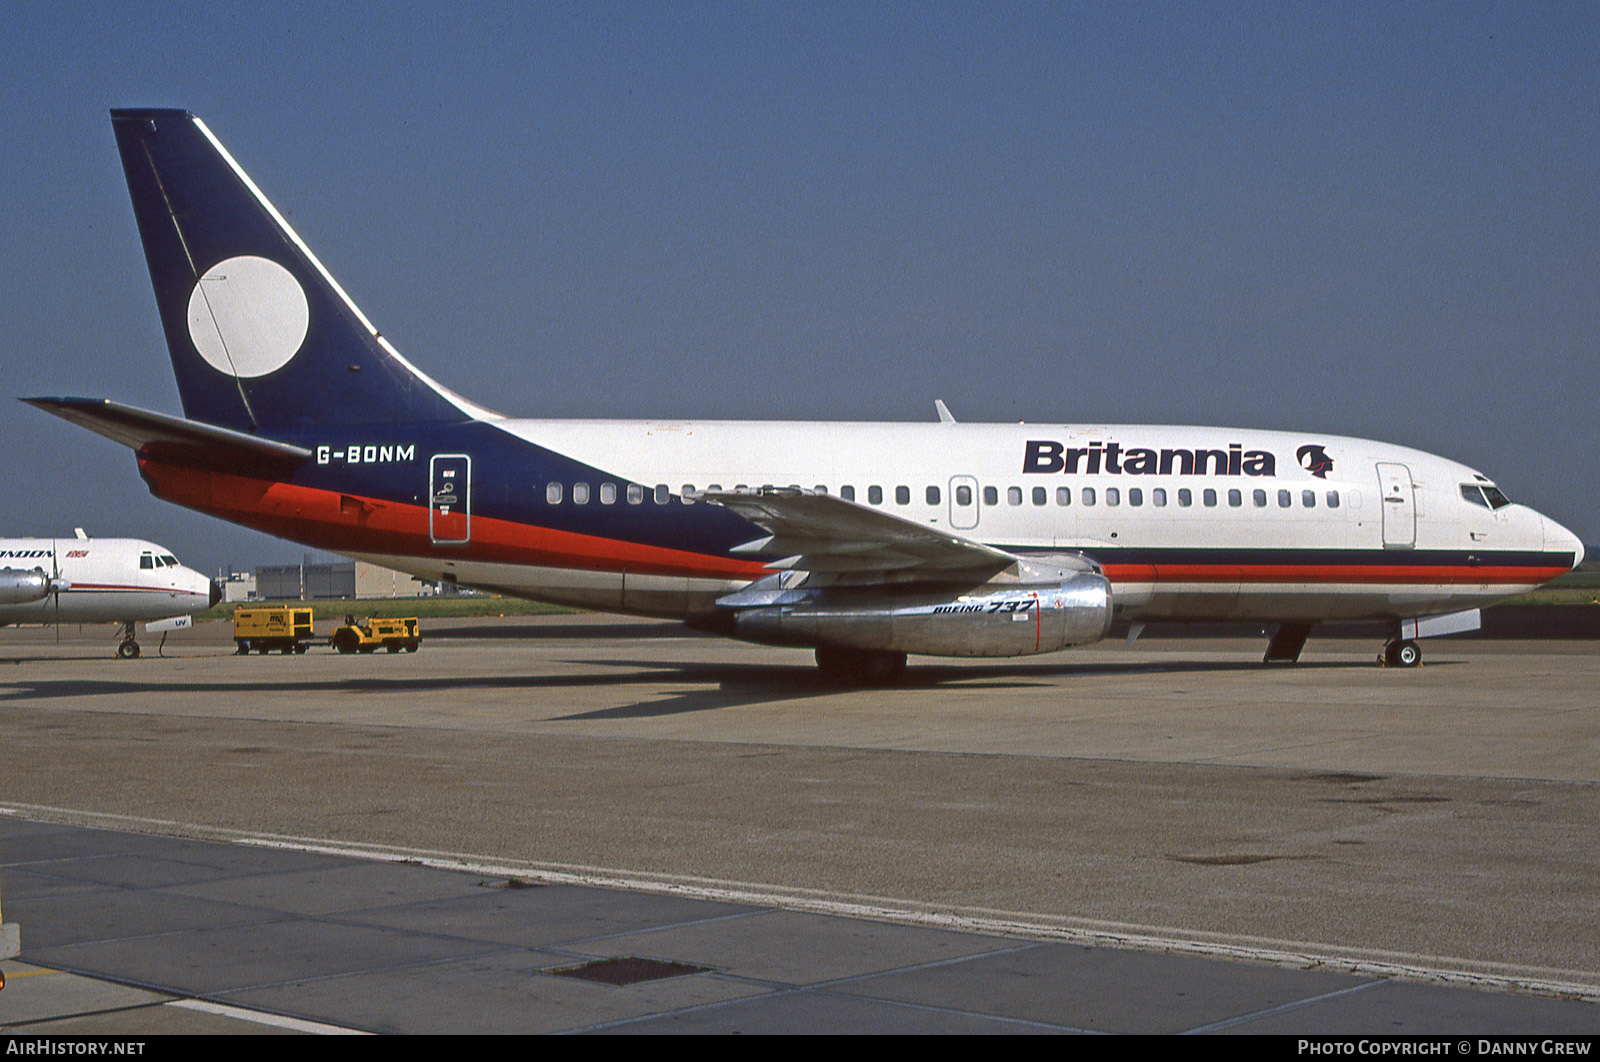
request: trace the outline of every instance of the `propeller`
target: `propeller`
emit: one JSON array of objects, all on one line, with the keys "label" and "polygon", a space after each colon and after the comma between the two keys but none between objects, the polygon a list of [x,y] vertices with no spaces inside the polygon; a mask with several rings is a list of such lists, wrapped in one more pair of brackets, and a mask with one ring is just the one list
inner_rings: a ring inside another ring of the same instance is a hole
[{"label": "propeller", "polygon": [[54,613],[55,641],[59,646],[60,638],[61,619],[60,610],[60,596],[63,590],[70,589],[71,583],[61,577],[59,559],[59,543],[53,543],[52,556],[52,572],[49,584],[50,591],[54,596]]}]

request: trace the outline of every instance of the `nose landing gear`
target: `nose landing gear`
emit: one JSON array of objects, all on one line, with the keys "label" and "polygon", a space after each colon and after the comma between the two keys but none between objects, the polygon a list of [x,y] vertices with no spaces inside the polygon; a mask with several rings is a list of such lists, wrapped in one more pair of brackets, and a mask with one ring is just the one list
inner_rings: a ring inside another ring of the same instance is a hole
[{"label": "nose landing gear", "polygon": [[1395,639],[1387,643],[1377,661],[1380,665],[1407,668],[1419,666],[1422,659],[1420,648],[1415,641]]},{"label": "nose landing gear", "polygon": [[132,659],[141,656],[141,648],[135,639],[134,622],[128,621],[122,624],[122,639],[116,650],[116,656],[120,659]]}]

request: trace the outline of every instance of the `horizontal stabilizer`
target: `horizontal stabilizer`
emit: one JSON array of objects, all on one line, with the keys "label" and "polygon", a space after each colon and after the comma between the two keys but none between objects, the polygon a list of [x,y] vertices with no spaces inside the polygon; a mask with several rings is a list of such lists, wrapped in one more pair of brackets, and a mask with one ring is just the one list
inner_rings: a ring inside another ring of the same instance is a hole
[{"label": "horizontal stabilizer", "polygon": [[21,399],[26,403],[102,435],[145,455],[210,466],[220,461],[260,463],[293,466],[311,457],[313,452],[305,448],[261,438],[237,431],[101,399],[40,397]]}]

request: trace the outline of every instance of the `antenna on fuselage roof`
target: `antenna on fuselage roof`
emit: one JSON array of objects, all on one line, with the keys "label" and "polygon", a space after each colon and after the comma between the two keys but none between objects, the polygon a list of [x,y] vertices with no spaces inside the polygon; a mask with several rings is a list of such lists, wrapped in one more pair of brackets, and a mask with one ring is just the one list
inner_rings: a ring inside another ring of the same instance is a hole
[{"label": "antenna on fuselage roof", "polygon": [[950,424],[957,423],[956,419],[952,415],[942,399],[935,399],[935,406],[941,423]]}]

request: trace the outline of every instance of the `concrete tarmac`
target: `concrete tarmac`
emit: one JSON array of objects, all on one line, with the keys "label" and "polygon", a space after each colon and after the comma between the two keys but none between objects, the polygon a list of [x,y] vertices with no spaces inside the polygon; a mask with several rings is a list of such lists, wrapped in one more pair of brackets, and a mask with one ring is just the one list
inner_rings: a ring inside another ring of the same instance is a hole
[{"label": "concrete tarmac", "polygon": [[165,656],[113,662],[110,639],[8,631],[0,641],[0,803],[28,822],[230,842],[271,840],[295,850],[409,859],[542,881],[1014,941],[1045,942],[1462,989],[1486,999],[1558,1001],[1591,1030],[1599,1027],[1600,957],[1593,926],[1600,899],[1593,824],[1600,819],[1600,643],[1431,641],[1420,670],[1376,668],[1377,643],[1312,641],[1296,667],[1260,667],[1261,640],[1145,639],[1019,661],[915,661],[905,689],[838,692],[819,683],[807,654],[694,637],[675,625],[587,616],[433,622],[421,653],[232,657],[222,623],[169,638]]}]

